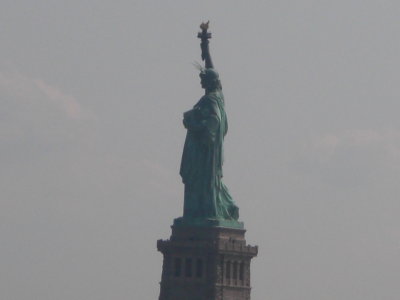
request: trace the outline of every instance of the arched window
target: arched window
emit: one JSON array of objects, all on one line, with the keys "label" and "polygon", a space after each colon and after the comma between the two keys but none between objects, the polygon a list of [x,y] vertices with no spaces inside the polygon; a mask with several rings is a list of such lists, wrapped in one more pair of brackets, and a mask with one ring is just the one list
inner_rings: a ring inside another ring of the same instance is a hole
[{"label": "arched window", "polygon": [[197,278],[201,278],[203,275],[203,260],[201,259],[197,259],[196,262],[196,276]]},{"label": "arched window", "polygon": [[244,280],[244,262],[242,262],[240,263],[239,272],[239,278],[240,280]]},{"label": "arched window", "polygon": [[233,276],[232,274],[233,279],[237,279],[238,273],[238,263],[235,261],[233,264]]},{"label": "arched window", "polygon": [[182,266],[181,258],[175,258],[174,263],[174,275],[175,277],[179,277],[181,276],[181,272]]},{"label": "arched window", "polygon": [[192,259],[190,258],[186,258],[185,263],[185,276],[188,277],[192,277]]},{"label": "arched window", "polygon": [[230,279],[231,277],[231,263],[232,262],[228,261],[226,263],[226,272],[225,276],[226,274],[226,279]]}]

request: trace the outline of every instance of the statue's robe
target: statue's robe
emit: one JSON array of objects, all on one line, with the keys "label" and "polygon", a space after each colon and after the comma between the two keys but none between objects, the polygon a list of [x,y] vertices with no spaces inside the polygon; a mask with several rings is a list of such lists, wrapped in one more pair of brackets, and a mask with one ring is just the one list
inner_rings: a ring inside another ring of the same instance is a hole
[{"label": "statue's robe", "polygon": [[223,174],[222,170],[223,160],[223,141],[228,129],[227,119],[224,107],[224,98],[221,90],[209,93],[202,97],[192,110],[184,114],[184,123],[187,130],[187,134],[181,162],[180,174],[185,185],[184,206],[184,218],[197,219],[217,219],[238,220],[238,208],[234,203],[227,188],[222,181]]}]

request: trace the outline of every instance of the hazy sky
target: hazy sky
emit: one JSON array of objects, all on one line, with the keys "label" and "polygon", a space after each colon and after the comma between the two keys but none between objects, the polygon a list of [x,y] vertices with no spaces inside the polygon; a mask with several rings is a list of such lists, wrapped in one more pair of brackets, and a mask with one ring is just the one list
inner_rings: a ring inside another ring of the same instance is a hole
[{"label": "hazy sky", "polygon": [[212,33],[211,51],[224,88],[230,130],[225,141],[225,182],[238,205],[247,230],[247,242],[259,245],[259,255],[252,263],[252,300],[398,300],[400,273],[400,83],[400,1],[371,0],[167,1],[81,1],[1,0],[0,16],[0,292],[1,300],[98,300],[157,299],[163,257],[156,249],[156,239],[169,237],[172,220],[182,214],[183,188],[178,172],[185,134],[181,114],[192,107],[202,94],[198,74],[192,63],[200,60],[199,42],[196,36],[200,22],[209,19]]}]

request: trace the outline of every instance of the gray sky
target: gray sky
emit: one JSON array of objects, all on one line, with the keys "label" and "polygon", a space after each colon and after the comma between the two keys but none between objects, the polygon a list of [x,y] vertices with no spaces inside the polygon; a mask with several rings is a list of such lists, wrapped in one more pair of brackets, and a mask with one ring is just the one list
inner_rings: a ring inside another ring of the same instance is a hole
[{"label": "gray sky", "polygon": [[0,164],[0,298],[5,300],[158,299],[162,257],[156,250],[156,239],[169,237],[172,220],[182,214],[183,188],[178,172],[185,132],[181,122],[182,116],[202,95],[198,75],[192,63],[200,60],[199,40],[195,37],[201,20],[211,20],[213,58],[223,83],[230,128],[225,144],[225,182],[238,205],[247,230],[247,242],[259,245],[260,251],[252,266],[253,299],[296,300],[397,300],[400,271],[400,118],[400,83],[400,3],[394,0],[380,1],[365,0],[175,1],[15,1],[2,0],[0,14]]}]

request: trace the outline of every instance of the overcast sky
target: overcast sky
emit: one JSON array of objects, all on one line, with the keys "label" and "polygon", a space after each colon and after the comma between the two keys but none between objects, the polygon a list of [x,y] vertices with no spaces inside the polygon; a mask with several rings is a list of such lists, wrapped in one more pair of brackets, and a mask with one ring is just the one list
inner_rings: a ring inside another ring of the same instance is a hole
[{"label": "overcast sky", "polygon": [[252,300],[398,300],[400,272],[400,83],[400,2],[395,0],[374,0],[164,1],[83,1],[1,0],[0,16],[0,300],[96,300],[157,299],[163,257],[156,249],[156,239],[169,238],[171,221],[182,214],[183,186],[178,173],[185,133],[182,123],[182,113],[191,108],[202,95],[198,74],[192,63],[200,60],[199,41],[196,36],[201,21],[210,20],[212,56],[223,83],[230,129],[225,141],[224,180],[240,209],[241,219],[246,225],[248,243],[259,245],[259,255],[252,263]]}]

